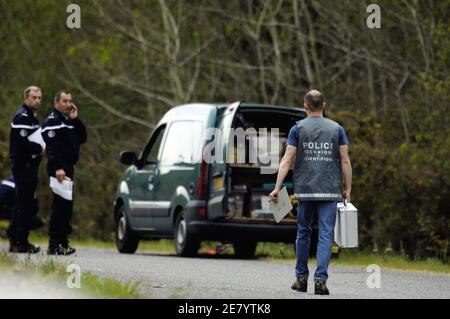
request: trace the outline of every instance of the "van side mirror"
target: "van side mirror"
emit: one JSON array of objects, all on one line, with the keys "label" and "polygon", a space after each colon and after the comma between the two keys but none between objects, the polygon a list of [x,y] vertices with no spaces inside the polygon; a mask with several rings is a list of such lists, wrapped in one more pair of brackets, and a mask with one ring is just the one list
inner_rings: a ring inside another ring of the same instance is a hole
[{"label": "van side mirror", "polygon": [[127,152],[121,152],[120,155],[120,161],[122,164],[129,165],[134,165],[136,162],[137,161],[137,157],[135,153],[126,151]]}]

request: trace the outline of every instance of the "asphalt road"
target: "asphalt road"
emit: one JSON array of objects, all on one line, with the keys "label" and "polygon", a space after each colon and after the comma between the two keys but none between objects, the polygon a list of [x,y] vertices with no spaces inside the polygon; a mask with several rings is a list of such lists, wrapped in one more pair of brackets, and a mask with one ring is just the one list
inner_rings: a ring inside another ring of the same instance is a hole
[{"label": "asphalt road", "polygon": [[[308,293],[301,293],[291,290],[290,286],[294,279],[294,262],[272,262],[261,260],[239,260],[226,256],[202,256],[198,258],[181,258],[173,255],[156,253],[138,253],[134,255],[124,255],[112,250],[79,248],[76,255],[65,257],[52,257],[64,262],[78,264],[82,271],[88,271],[102,277],[113,276],[124,282],[132,280],[140,281],[141,292],[148,298],[237,298],[241,299],[251,298],[260,299],[277,298],[387,298],[391,299],[402,298],[450,298],[450,275],[421,272],[400,271],[381,269],[380,278],[380,288],[368,288],[367,280],[371,273],[366,272],[366,267],[344,267],[330,266],[328,284],[331,296],[317,296],[313,294],[313,281],[310,277]],[[314,273],[315,265],[310,265],[310,273]],[[48,258],[41,255],[32,258]]]}]

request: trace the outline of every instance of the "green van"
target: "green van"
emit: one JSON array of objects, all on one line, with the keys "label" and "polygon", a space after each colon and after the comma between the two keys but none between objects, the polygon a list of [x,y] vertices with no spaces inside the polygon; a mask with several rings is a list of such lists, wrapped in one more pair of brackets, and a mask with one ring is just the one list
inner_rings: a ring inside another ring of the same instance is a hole
[{"label": "green van", "polygon": [[[178,106],[169,110],[158,123],[139,156],[132,152],[121,152],[120,161],[128,166],[119,183],[114,204],[115,233],[117,249],[122,253],[135,253],[140,239],[174,238],[177,254],[181,256],[193,256],[197,254],[201,241],[210,240],[233,243],[236,256],[240,258],[250,258],[255,255],[257,241],[294,243],[296,238],[296,214],[295,209],[277,224],[272,215],[267,213],[268,195],[273,188],[276,180],[276,170],[270,174],[261,174],[261,162],[249,160],[253,143],[248,142],[257,134],[260,138],[264,130],[279,129],[276,135],[278,148],[271,149],[280,160],[284,153],[288,132],[296,122],[306,117],[306,111],[298,108],[235,102],[231,104],[190,104]],[[225,159],[205,160],[205,151],[209,149],[212,156],[223,152]],[[230,132],[239,128],[249,133],[239,141]],[[292,169],[285,182],[289,193],[293,195]],[[244,153],[240,160],[236,160],[236,152]],[[210,147],[212,140],[216,143],[213,151]],[[223,134],[204,134],[210,131]]]}]

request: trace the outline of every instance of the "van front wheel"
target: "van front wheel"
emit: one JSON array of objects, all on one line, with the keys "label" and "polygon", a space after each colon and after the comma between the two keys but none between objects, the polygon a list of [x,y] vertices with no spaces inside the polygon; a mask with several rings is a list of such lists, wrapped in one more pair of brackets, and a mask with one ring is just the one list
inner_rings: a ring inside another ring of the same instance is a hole
[{"label": "van front wheel", "polygon": [[134,254],[137,249],[139,242],[139,238],[137,234],[129,227],[125,212],[125,207],[121,206],[116,216],[115,225],[115,239],[117,248],[120,253]]},{"label": "van front wheel", "polygon": [[188,226],[185,217],[182,211],[178,216],[176,221],[175,230],[175,236],[174,241],[177,255],[184,257],[192,257],[197,255],[198,250],[200,246],[200,241],[191,234],[189,234],[188,230]]}]

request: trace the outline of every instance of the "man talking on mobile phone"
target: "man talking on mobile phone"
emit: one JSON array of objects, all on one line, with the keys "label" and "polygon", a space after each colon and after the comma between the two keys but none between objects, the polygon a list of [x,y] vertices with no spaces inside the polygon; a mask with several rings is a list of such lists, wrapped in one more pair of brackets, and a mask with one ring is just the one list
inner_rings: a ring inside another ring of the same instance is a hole
[{"label": "man talking on mobile phone", "polygon": [[[71,93],[67,91],[62,90],[57,92],[54,98],[54,108],[52,112],[45,120],[42,129],[42,135],[46,143],[47,167],[48,176],[56,178],[60,184],[65,180],[74,180],[74,167],[79,159],[80,145],[86,143],[87,139],[86,127],[78,116],[78,109],[73,102]],[[73,210],[73,200],[68,200],[53,192],[53,200],[52,204],[49,228],[49,245],[47,253],[50,255],[69,255],[74,253],[75,249],[69,246],[69,242],[68,238],[72,231],[70,221]]]}]

